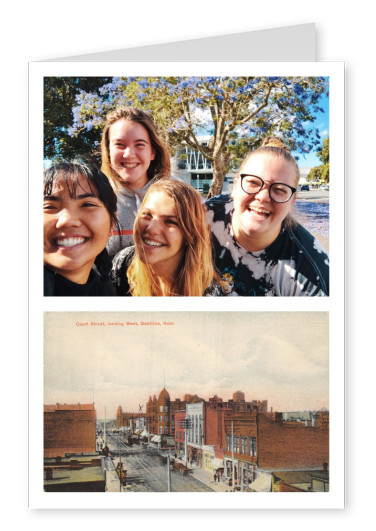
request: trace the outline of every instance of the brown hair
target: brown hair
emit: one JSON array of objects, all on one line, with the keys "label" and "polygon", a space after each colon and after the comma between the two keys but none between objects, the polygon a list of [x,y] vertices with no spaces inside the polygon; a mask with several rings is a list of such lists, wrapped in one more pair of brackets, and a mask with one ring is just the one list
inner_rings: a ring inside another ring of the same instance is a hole
[{"label": "brown hair", "polygon": [[[223,282],[214,270],[211,245],[210,232],[206,219],[206,211],[199,194],[193,187],[182,181],[162,180],[152,185],[146,193],[134,223],[135,248],[136,254],[127,272],[130,291],[133,296],[177,295],[184,296],[202,296],[205,290],[216,280],[221,285]],[[174,202],[178,224],[183,234],[185,251],[181,265],[171,285],[161,290],[151,266],[142,262],[139,256],[137,246],[140,245],[139,228],[138,222],[142,212],[143,206],[153,192],[163,192],[172,198]]]},{"label": "brown hair", "polygon": [[113,169],[110,162],[109,133],[112,125],[120,120],[126,120],[138,123],[144,127],[148,133],[152,147],[155,151],[155,158],[151,162],[147,172],[147,176],[149,180],[154,178],[155,180],[169,178],[171,168],[169,151],[167,146],[159,135],[157,128],[150,115],[140,109],[131,106],[116,109],[108,113],[102,134],[101,147],[102,163],[101,170],[105,173],[112,183],[113,187],[117,191],[120,180],[118,175]]}]

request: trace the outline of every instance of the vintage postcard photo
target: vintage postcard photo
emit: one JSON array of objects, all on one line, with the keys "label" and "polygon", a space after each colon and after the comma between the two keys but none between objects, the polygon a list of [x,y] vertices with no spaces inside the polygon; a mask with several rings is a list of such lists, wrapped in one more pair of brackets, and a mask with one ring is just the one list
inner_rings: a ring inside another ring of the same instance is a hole
[{"label": "vintage postcard photo", "polygon": [[[328,506],[338,490],[338,461],[336,457],[336,437],[331,438],[333,447],[329,445],[331,410],[329,390],[329,316],[327,312],[197,312],[46,312],[44,320],[43,466],[41,460],[39,495],[46,505],[59,507],[74,500],[68,493],[87,493],[83,507],[95,505],[130,507],[144,503],[146,493],[218,493],[226,497],[203,497],[208,507],[238,504],[250,508],[259,506],[262,493],[261,507],[280,506],[280,493],[290,493],[281,505],[303,507]],[[101,498],[89,499],[94,493],[103,493]],[[333,485],[330,473],[332,465],[335,479]],[[121,494],[121,498],[111,499],[114,493]]]}]

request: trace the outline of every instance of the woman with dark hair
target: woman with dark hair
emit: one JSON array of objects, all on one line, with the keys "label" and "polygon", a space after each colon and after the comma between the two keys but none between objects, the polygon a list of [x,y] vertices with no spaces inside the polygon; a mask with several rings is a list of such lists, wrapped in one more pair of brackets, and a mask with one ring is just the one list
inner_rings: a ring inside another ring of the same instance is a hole
[{"label": "woman with dark hair", "polygon": [[148,189],[136,218],[134,226],[135,246],[125,248],[114,257],[112,277],[120,295],[144,296],[220,296],[225,294],[226,285],[216,273],[213,266],[210,233],[206,220],[205,209],[198,192],[191,186],[181,181],[161,180]]},{"label": "woman with dark hair", "polygon": [[116,210],[116,196],[107,178],[93,163],[81,159],[59,162],[51,166],[44,174],[44,203],[43,207],[44,241],[44,296],[96,296],[117,295],[110,279],[111,262],[105,248],[112,229],[117,225]]},{"label": "woman with dark hair", "polygon": [[329,258],[321,244],[305,229],[292,218],[291,209],[295,200],[300,176],[298,165],[283,142],[273,136],[264,141],[263,146],[249,153],[244,160],[234,181],[233,191],[231,195],[221,195],[206,201],[211,223],[212,237],[215,249],[215,265],[220,273],[233,287],[232,294],[251,296],[329,296]]},{"label": "woman with dark hair", "polygon": [[167,146],[159,135],[156,127],[151,117],[142,110],[132,107],[125,107],[114,110],[107,115],[101,143],[102,165],[102,170],[110,180],[117,195],[117,209],[120,228],[118,233],[114,232],[110,239],[107,247],[111,257],[123,248],[133,244],[133,226],[138,209],[147,190],[152,184],[161,179],[168,179],[170,175],[170,157]]}]

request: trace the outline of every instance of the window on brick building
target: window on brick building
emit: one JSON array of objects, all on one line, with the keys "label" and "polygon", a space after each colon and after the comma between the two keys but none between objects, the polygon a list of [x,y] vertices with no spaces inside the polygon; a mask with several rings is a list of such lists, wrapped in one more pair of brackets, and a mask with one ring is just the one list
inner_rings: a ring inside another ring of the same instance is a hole
[{"label": "window on brick building", "polygon": [[161,425],[159,428],[159,433],[162,434],[163,434],[163,429]]},{"label": "window on brick building", "polygon": [[239,453],[239,437],[240,436],[236,435],[234,437],[234,451],[235,453]]},{"label": "window on brick building", "polygon": [[168,428],[166,425],[164,430],[165,434],[169,433],[168,432]]},{"label": "window on brick building", "polygon": [[249,455],[252,456],[256,456],[256,438],[254,437],[249,437]]},{"label": "window on brick building", "polygon": [[163,406],[160,406],[160,412],[163,412]]},{"label": "window on brick building", "polygon": [[164,409],[165,412],[169,412],[167,411],[169,410],[167,404]]},{"label": "window on brick building", "polygon": [[247,454],[247,437],[245,436],[241,436],[241,454]]},{"label": "window on brick building", "polygon": [[231,450],[231,439],[230,435],[226,434],[226,450]]}]

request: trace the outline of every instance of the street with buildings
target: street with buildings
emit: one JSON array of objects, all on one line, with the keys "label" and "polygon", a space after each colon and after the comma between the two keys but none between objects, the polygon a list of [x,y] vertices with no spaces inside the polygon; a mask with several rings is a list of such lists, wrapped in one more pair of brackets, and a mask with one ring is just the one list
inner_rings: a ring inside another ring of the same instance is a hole
[{"label": "street with buildings", "polygon": [[120,457],[118,450],[118,442],[117,438],[110,434],[107,438],[107,444],[113,457],[113,465],[116,469],[120,461],[126,473],[126,484],[118,488],[123,492],[129,491],[134,492],[209,492],[215,490],[205,483],[210,483],[210,480],[214,484],[213,479],[209,473],[204,480],[197,479],[192,468],[184,474],[173,464],[179,463],[169,451],[162,451],[153,445],[142,444],[124,445]]},{"label": "street with buildings", "polygon": [[325,492],[329,490],[329,411],[324,408],[318,411],[276,412],[269,410],[267,400],[246,400],[243,391],[237,391],[226,401],[216,395],[206,400],[190,393],[172,400],[164,387],[157,396],[150,396],[144,413],[127,412],[118,406],[116,424],[96,421],[94,404],[45,406],[45,474],[44,489],[49,491],[158,492],[228,492],[232,491],[263,492]]}]

